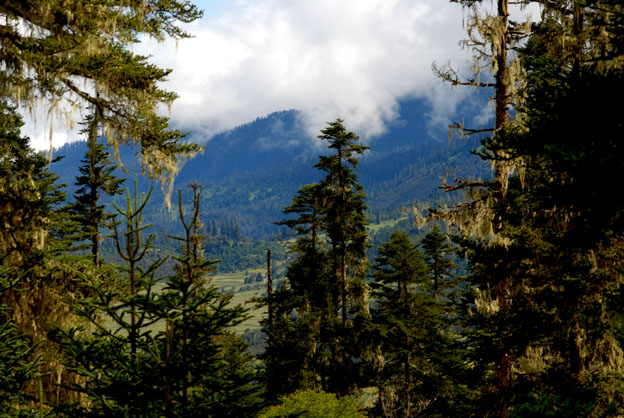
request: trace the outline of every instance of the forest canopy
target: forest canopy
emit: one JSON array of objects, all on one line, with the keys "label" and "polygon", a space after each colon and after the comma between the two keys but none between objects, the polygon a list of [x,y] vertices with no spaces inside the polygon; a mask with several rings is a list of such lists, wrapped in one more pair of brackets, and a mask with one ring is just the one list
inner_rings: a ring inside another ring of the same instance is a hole
[{"label": "forest canopy", "polygon": [[[371,226],[365,190],[359,179],[360,159],[368,148],[342,118],[329,122],[318,137],[327,146],[314,165],[320,180],[301,186],[276,222],[292,232],[272,243],[290,251],[283,264],[284,276],[274,280],[271,253],[267,251],[266,291],[254,300],[265,309],[255,357],[233,328],[247,318],[246,310],[211,282],[219,260],[206,258],[206,226],[202,220],[202,186],[198,181],[177,192],[178,233],[167,235],[174,252],[155,247],[155,227],[145,215],[152,191],[123,186],[97,128],[104,128],[109,147],[127,141],[139,143],[143,166],[155,177],[174,175],[178,158],[198,150],[156,113],[158,105],[170,103],[176,95],[157,86],[169,73],[130,51],[141,36],[184,38],[190,36],[177,25],[202,16],[190,2],[173,0],[113,1],[43,0],[2,3],[0,90],[0,270],[0,415],[26,417],[100,417],[309,416],[450,417],[462,416],[523,417],[548,416],[605,417],[624,415],[624,198],[614,183],[624,176],[623,119],[617,114],[624,91],[624,8],[618,0],[518,2],[541,6],[540,20],[531,24],[510,19],[510,0],[495,0],[490,11],[478,0],[457,0],[466,9],[467,45],[473,52],[476,73],[463,78],[449,66],[433,68],[443,82],[491,91],[494,123],[483,129],[454,124],[463,135],[480,135],[482,142],[473,152],[494,167],[491,180],[465,179],[440,185],[447,191],[465,190],[468,198],[451,206],[432,208],[419,237],[401,231],[399,219],[385,220],[397,227],[371,252]],[[45,156],[30,149],[15,105],[40,100],[52,109],[62,100],[86,110],[87,151],[79,169],[73,202],[68,202]],[[235,246],[243,239],[233,220],[225,245]],[[104,230],[115,255],[107,259],[100,253]],[[107,207],[102,201],[116,194],[122,197]],[[477,77],[488,70],[490,82]]]}]

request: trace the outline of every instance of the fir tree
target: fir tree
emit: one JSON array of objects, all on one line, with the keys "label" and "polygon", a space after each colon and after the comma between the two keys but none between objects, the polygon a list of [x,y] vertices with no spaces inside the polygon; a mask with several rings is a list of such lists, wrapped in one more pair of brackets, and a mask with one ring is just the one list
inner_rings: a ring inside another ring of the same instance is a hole
[{"label": "fir tree", "polygon": [[[1,314],[6,321],[6,341],[8,351],[15,350],[15,376],[19,382],[20,367],[38,358],[37,380],[22,381],[22,396],[37,400],[40,406],[50,400],[65,396],[65,391],[54,386],[54,381],[61,379],[71,379],[58,363],[59,353],[57,347],[48,339],[54,323],[63,326],[77,318],[68,311],[67,298],[79,292],[74,282],[72,270],[80,270],[84,267],[75,259],[72,268],[67,268],[68,260],[58,256],[66,250],[66,217],[60,206],[64,199],[61,185],[56,183],[58,177],[49,171],[49,161],[42,155],[31,149],[28,143],[29,139],[20,135],[21,119],[13,107],[6,103],[0,103],[0,258],[3,286],[0,295]],[[30,357],[19,357],[27,352]]]},{"label": "fir tree", "polygon": [[452,286],[443,282],[443,280],[447,280],[453,276],[449,271],[457,266],[447,256],[453,251],[448,243],[447,237],[441,234],[437,225],[434,225],[431,231],[425,235],[421,241],[421,245],[423,249],[426,261],[429,266],[431,278],[433,279],[433,292],[436,298],[437,298],[441,290]]},{"label": "fir tree", "polygon": [[96,3],[82,0],[73,0],[61,3],[44,0],[29,0],[24,2],[0,4],[0,14],[5,17],[0,29],[3,34],[0,44],[0,90],[3,98],[30,103],[39,101],[53,110],[65,100],[72,106],[97,106],[100,111],[101,123],[108,128],[107,141],[117,151],[120,142],[135,142],[140,144],[141,164],[153,178],[172,179],[179,154],[191,154],[199,149],[199,145],[180,142],[185,135],[181,132],[169,129],[167,119],[157,115],[156,109],[161,104],[170,104],[177,95],[158,87],[171,71],[151,64],[146,57],[132,53],[132,45],[145,35],[160,40],[167,38],[182,39],[191,36],[179,26],[180,22],[190,22],[202,17],[202,12],[188,0],[149,0],[145,2],[131,2],[117,1]]},{"label": "fir tree", "polygon": [[111,161],[110,155],[106,150],[105,146],[98,141],[98,112],[96,111],[85,121],[87,126],[81,133],[88,133],[87,150],[79,170],[80,174],[76,179],[75,184],[78,188],[74,195],[75,203],[69,206],[69,212],[74,215],[78,223],[82,226],[81,233],[76,236],[75,240],[90,240],[94,264],[99,265],[100,261],[99,251],[101,238],[100,229],[106,221],[112,218],[113,214],[105,212],[101,199],[102,193],[112,196],[122,193],[121,187],[125,179],[118,179],[112,172],[117,168]]},{"label": "fir tree", "polygon": [[54,238],[49,231],[59,227],[61,220],[60,214],[55,210],[55,206],[63,201],[65,196],[58,184],[56,176],[48,170],[48,161],[29,147],[29,138],[21,136],[20,129],[23,124],[21,118],[9,104],[2,102],[0,108],[0,263],[10,266],[30,268],[40,260],[46,250],[55,246]]},{"label": "fir tree", "polygon": [[265,324],[264,329],[268,337],[266,352],[263,356],[266,366],[266,380],[267,390],[270,399],[277,399],[278,395],[290,393],[296,389],[316,388],[320,378],[322,387],[326,385],[326,368],[329,362],[325,355],[328,349],[327,330],[332,329],[334,324],[333,318],[338,308],[337,292],[334,281],[328,280],[327,260],[321,236],[322,232],[320,205],[318,199],[319,184],[310,184],[302,187],[293,198],[292,204],[284,209],[284,214],[297,214],[296,218],[279,222],[280,225],[286,225],[293,229],[297,237],[293,250],[299,256],[289,265],[286,275],[289,286],[283,287],[269,295],[268,303],[272,306],[273,320]]},{"label": "fir tree", "polygon": [[128,193],[126,210],[118,209],[126,220],[124,230],[114,229],[119,255],[126,261],[125,276],[121,283],[103,275],[79,275],[88,296],[76,302],[77,313],[97,327],[96,332],[90,333],[80,328],[73,328],[68,331],[58,330],[58,338],[67,357],[66,365],[83,378],[68,388],[84,395],[87,402],[56,405],[56,410],[66,416],[174,417],[235,416],[253,415],[259,407],[254,368],[241,340],[225,330],[242,320],[242,309],[228,307],[229,299],[207,284],[215,262],[204,259],[199,218],[200,191],[194,188],[192,216],[188,220],[182,211],[181,196],[179,206],[184,235],[175,239],[181,243],[181,250],[176,259],[175,273],[158,293],[157,288],[166,279],[156,274],[164,259],[149,263],[140,262],[150,254],[153,236],[143,237],[148,225],[143,224],[143,212],[149,196]]},{"label": "fir tree", "polygon": [[250,363],[252,358],[245,352],[245,345],[240,338],[225,330],[239,323],[244,319],[244,311],[240,306],[235,308],[229,307],[229,298],[219,293],[215,287],[210,285],[210,276],[219,260],[207,260],[203,254],[204,237],[201,232],[200,210],[201,188],[196,184],[191,184],[193,195],[191,216],[188,220],[183,212],[181,190],[178,196],[180,218],[183,228],[183,236],[171,237],[180,242],[181,248],[176,260],[175,275],[171,276],[161,295],[167,312],[166,349],[166,416],[198,417],[209,416],[235,417],[252,415],[260,405],[257,388],[253,383],[255,372]]},{"label": "fir tree", "polygon": [[451,391],[444,372],[443,357],[449,349],[448,336],[444,322],[444,305],[434,297],[426,263],[422,254],[405,233],[395,231],[387,243],[378,248],[379,255],[373,268],[371,287],[373,299],[372,320],[381,350],[382,360],[378,361],[375,382],[379,389],[378,414],[389,417],[433,416],[445,410],[445,402]]},{"label": "fir tree", "polygon": [[[35,407],[35,397],[30,396],[25,389],[27,383],[41,378],[39,370],[40,364],[40,359],[34,356],[35,345],[30,337],[19,330],[12,318],[11,308],[0,303],[0,412],[1,417],[26,417],[45,416],[40,408]],[[4,299],[4,294],[19,283],[23,277],[19,277],[20,271],[14,268],[0,267],[0,298]],[[42,406],[40,398],[39,406]]]},{"label": "fir tree", "polygon": [[[521,171],[510,179],[508,193],[491,208],[496,224],[497,243],[465,237],[460,241],[470,260],[469,294],[466,300],[466,335],[470,354],[472,381],[478,381],[473,412],[487,408],[490,416],[508,416],[514,409],[517,415],[543,407],[561,412],[582,411],[596,416],[617,412],[621,397],[618,378],[621,368],[615,360],[623,348],[615,341],[613,330],[621,327],[621,310],[616,300],[621,293],[622,233],[622,200],[613,194],[609,182],[596,179],[620,178],[623,156],[616,144],[622,122],[606,115],[616,106],[624,83],[620,64],[622,52],[617,45],[623,34],[621,6],[605,2],[594,4],[591,9],[577,2],[550,3],[544,10],[544,20],[534,26],[531,38],[521,53],[527,73],[526,102],[517,110],[522,113],[523,127],[506,130],[485,141],[481,156],[489,160],[521,162]],[[489,191],[494,192],[499,185],[492,184]]]},{"label": "fir tree", "polygon": [[368,147],[357,143],[359,138],[353,133],[345,130],[342,120],[338,119],[320,132],[319,138],[329,142],[328,148],[336,153],[332,155],[321,156],[315,167],[326,173],[319,185],[319,191],[323,217],[323,226],[327,234],[332,251],[331,256],[337,281],[340,285],[340,303],[342,326],[348,328],[348,314],[350,304],[359,315],[365,314],[368,308],[364,278],[367,266],[366,253],[368,235],[365,228],[367,224],[365,213],[367,208],[363,188],[358,182],[356,171],[358,163],[358,155],[362,155]]},{"label": "fir tree", "polygon": [[265,359],[267,366],[267,385],[275,390],[272,395],[285,394],[294,390],[320,387],[325,391],[347,393],[359,379],[360,370],[353,360],[362,356],[366,348],[355,342],[363,333],[364,322],[368,315],[368,293],[365,277],[368,266],[366,259],[367,239],[365,209],[365,196],[356,174],[358,158],[367,147],[357,144],[358,137],[344,128],[340,119],[329,124],[319,137],[329,142],[328,148],[336,153],[321,157],[315,167],[324,172],[326,176],[318,183],[302,187],[293,199],[292,204],[284,209],[285,214],[296,214],[294,218],[279,223],[293,228],[298,239],[293,249],[298,256],[289,266],[286,274],[288,285],[272,295],[274,319],[270,329],[264,328],[268,334],[268,344]]}]

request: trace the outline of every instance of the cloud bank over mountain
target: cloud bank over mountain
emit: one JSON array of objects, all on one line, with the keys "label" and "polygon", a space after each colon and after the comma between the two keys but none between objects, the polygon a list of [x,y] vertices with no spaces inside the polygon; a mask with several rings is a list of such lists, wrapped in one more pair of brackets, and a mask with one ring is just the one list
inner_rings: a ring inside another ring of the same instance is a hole
[{"label": "cloud bank over mountain", "polygon": [[172,117],[176,122],[202,132],[206,137],[276,110],[296,108],[301,111],[303,122],[312,136],[328,121],[340,117],[345,119],[349,127],[366,137],[380,134],[385,128],[385,123],[397,115],[398,99],[416,96],[430,98],[438,111],[446,112],[463,96],[458,89],[452,95],[431,72],[432,61],[445,62],[450,59],[464,67],[468,57],[459,50],[457,42],[463,36],[461,7],[437,0],[414,1],[392,0],[297,1],[255,0],[235,2],[217,16],[210,16],[192,28],[195,38],[178,43],[145,42],[138,50],[151,55],[157,64],[174,68],[168,86],[181,95],[172,108]]},{"label": "cloud bank over mountain", "polygon": [[[165,87],[178,93],[180,97],[173,105],[169,114],[175,127],[193,131],[195,140],[206,140],[213,135],[277,110],[298,109],[307,132],[314,137],[327,121],[342,117],[350,128],[366,139],[381,134],[398,112],[398,100],[415,97],[427,97],[432,104],[431,123],[446,124],[457,103],[473,92],[470,88],[452,90],[432,74],[431,62],[448,63],[464,69],[469,66],[469,53],[460,49],[458,42],[466,36],[462,24],[463,12],[461,6],[442,0],[245,0],[217,1],[204,0],[198,4],[206,10],[205,18],[186,27],[195,38],[161,43],[148,39],[135,46],[135,52],[150,56],[153,63],[173,70]],[[37,148],[45,148],[49,122],[40,116],[36,128],[29,122],[26,130]],[[55,146],[78,135],[56,128]]]}]

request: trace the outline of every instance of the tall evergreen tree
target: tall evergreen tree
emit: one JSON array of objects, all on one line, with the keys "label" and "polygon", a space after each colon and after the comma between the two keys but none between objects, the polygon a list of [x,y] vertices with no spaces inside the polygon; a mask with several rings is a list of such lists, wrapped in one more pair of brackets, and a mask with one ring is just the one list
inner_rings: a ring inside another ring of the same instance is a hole
[{"label": "tall evergreen tree", "polygon": [[[60,206],[65,196],[54,174],[49,171],[50,163],[45,157],[31,149],[28,143],[29,139],[20,134],[21,118],[9,103],[0,102],[0,264],[3,286],[0,295],[1,316],[6,320],[5,334],[7,338],[2,340],[8,351],[15,349],[16,382],[21,380],[19,366],[39,358],[36,381],[27,381],[21,388],[23,396],[36,400],[41,405],[50,400],[64,396],[64,391],[54,386],[56,379],[71,379],[58,363],[59,354],[56,346],[49,341],[49,334],[53,328],[52,323],[64,325],[76,319],[69,311],[66,298],[78,291],[73,281],[72,269],[80,270],[83,266],[78,263],[67,269],[68,260],[56,258],[66,248],[64,238],[65,218]],[[20,352],[32,357],[20,357]]]},{"label": "tall evergreen tree", "polygon": [[[526,102],[517,110],[523,114],[523,128],[508,129],[485,141],[482,156],[488,160],[520,162],[520,172],[510,179],[508,194],[490,207],[500,241],[495,245],[485,240],[464,238],[461,242],[470,259],[470,293],[467,299],[466,333],[472,365],[472,380],[480,382],[473,411],[482,411],[487,405],[490,416],[507,416],[516,409],[516,415],[546,408],[557,409],[561,414],[583,411],[583,415],[616,413],[622,401],[619,386],[621,346],[615,341],[614,332],[621,324],[621,311],[616,300],[621,293],[622,237],[622,198],[612,193],[610,182],[597,179],[620,178],[624,160],[616,139],[621,131],[621,120],[606,115],[617,105],[624,79],[621,68],[622,6],[611,2],[596,2],[589,7],[577,2],[560,1],[546,4],[541,22],[533,26],[533,33],[521,55],[527,74]],[[498,185],[492,184],[489,192],[495,191]],[[507,359],[507,364],[500,364],[499,358]],[[503,378],[509,384],[499,385]]]},{"label": "tall evergreen tree", "polygon": [[379,255],[373,268],[371,287],[373,291],[373,322],[378,331],[383,360],[375,379],[379,388],[379,408],[382,415],[388,417],[400,416],[409,417],[426,415],[430,416],[444,394],[440,365],[436,358],[443,350],[443,307],[434,297],[426,263],[422,254],[405,233],[395,231],[387,243],[378,248]]},{"label": "tall evergreen tree", "polygon": [[348,311],[350,306],[360,315],[365,314],[368,309],[364,280],[367,268],[366,253],[368,235],[365,228],[367,224],[365,212],[367,208],[362,185],[358,183],[358,177],[356,173],[358,158],[368,147],[357,143],[359,138],[353,133],[346,131],[340,118],[321,131],[319,138],[329,142],[328,148],[336,153],[320,157],[315,167],[326,173],[319,185],[320,200],[323,213],[323,224],[332,250],[331,256],[337,281],[340,285],[341,322],[344,328],[348,328]]},{"label": "tall evergreen tree", "polygon": [[[521,123],[519,117],[512,120],[509,109],[521,107],[523,99],[522,91],[525,84],[525,72],[519,58],[515,52],[529,34],[529,22],[520,22],[510,19],[510,5],[523,6],[531,2],[523,0],[516,2],[505,0],[496,0],[494,11],[482,6],[484,2],[480,0],[457,0],[468,12],[466,23],[468,37],[462,45],[472,51],[474,74],[467,79],[460,78],[455,70],[447,66],[439,68],[434,64],[433,69],[443,80],[454,85],[474,86],[478,89],[484,88],[492,91],[491,99],[494,104],[494,125],[487,127],[466,128],[461,124],[454,124],[450,128],[458,128],[463,135],[490,133],[493,141],[507,130],[512,129]],[[446,190],[468,189],[474,200],[445,212],[441,217],[450,221],[466,236],[478,236],[486,242],[495,245],[503,244],[504,239],[498,234],[500,225],[493,212],[492,208],[498,201],[505,201],[510,176],[521,163],[510,157],[510,150],[499,145],[495,150],[497,157],[492,161],[494,172],[494,181],[490,183],[486,182],[461,180],[455,185],[443,184]],[[512,362],[512,354],[503,348],[497,363],[497,386],[506,391],[510,383]],[[502,308],[506,308],[514,298],[510,291],[510,284],[506,277],[500,277],[492,285]],[[485,69],[487,76],[482,78]]]},{"label": "tall evergreen tree", "polygon": [[449,271],[457,266],[447,257],[452,250],[448,242],[447,237],[441,234],[437,225],[434,225],[431,231],[425,235],[421,241],[421,245],[423,249],[426,261],[429,266],[431,278],[433,279],[433,292],[437,299],[439,293],[445,288],[454,287],[452,283],[450,286],[442,281],[453,277]]},{"label": "tall evergreen tree", "polygon": [[[340,119],[323,129],[319,138],[329,141],[328,147],[335,153],[320,157],[315,167],[324,172],[326,176],[318,183],[302,187],[284,212],[297,217],[279,223],[291,227],[298,237],[294,249],[298,257],[290,265],[287,272],[288,286],[273,294],[274,322],[269,329],[265,328],[269,336],[266,354],[268,384],[279,388],[276,395],[299,389],[314,388],[320,385],[324,390],[346,394],[352,385],[357,385],[359,370],[353,359],[361,358],[364,351],[356,342],[363,329],[364,319],[368,317],[368,292],[365,277],[368,266],[366,259],[367,239],[365,209],[365,196],[356,174],[358,158],[367,147],[357,144],[357,135],[346,131]],[[279,380],[280,375],[290,377]]]},{"label": "tall evergreen tree", "polygon": [[75,215],[77,222],[82,226],[81,231],[75,238],[79,240],[90,240],[94,264],[99,265],[100,261],[99,251],[101,242],[100,229],[113,214],[105,212],[101,199],[103,193],[109,196],[113,196],[122,193],[121,186],[125,180],[116,177],[112,172],[117,168],[112,162],[110,156],[105,147],[98,139],[98,130],[99,126],[97,109],[85,122],[86,126],[82,133],[87,133],[88,137],[86,154],[79,169],[80,174],[76,179],[75,184],[78,188],[74,196],[75,202],[69,206],[69,212]]},{"label": "tall evergreen tree", "polygon": [[266,366],[266,381],[268,397],[276,400],[279,395],[289,393],[299,388],[316,388],[320,383],[316,381],[326,376],[328,341],[328,331],[333,328],[333,318],[338,309],[337,290],[334,282],[328,279],[325,245],[322,240],[321,209],[318,199],[319,184],[310,184],[302,187],[293,198],[292,204],[283,209],[285,214],[296,214],[295,218],[277,223],[288,226],[295,231],[297,238],[293,248],[298,257],[289,265],[286,275],[289,286],[284,286],[269,296],[273,314],[272,322],[265,322],[264,329],[268,337],[268,342],[264,358]]},{"label": "tall evergreen tree", "polygon": [[50,230],[57,227],[60,222],[60,216],[55,210],[55,206],[63,201],[65,196],[60,187],[56,183],[57,177],[48,170],[48,162],[45,157],[36,153],[29,145],[29,138],[21,136],[20,129],[23,123],[14,108],[7,103],[1,101],[0,109],[0,262],[4,265],[29,268],[43,257],[44,249],[53,246],[54,237],[49,234]]},{"label": "tall evergreen tree", "polygon": [[234,308],[229,306],[229,298],[219,293],[216,287],[209,284],[218,260],[207,260],[204,256],[204,238],[200,216],[201,187],[196,184],[190,184],[193,193],[191,214],[188,220],[182,206],[182,193],[178,190],[178,203],[179,215],[183,228],[183,236],[174,237],[181,245],[174,270],[160,296],[167,311],[165,345],[165,391],[166,399],[165,416],[197,417],[212,416],[231,417],[252,416],[260,407],[255,370],[251,365],[251,358],[245,351],[246,347],[240,338],[225,330],[244,320],[244,310],[239,306]]}]

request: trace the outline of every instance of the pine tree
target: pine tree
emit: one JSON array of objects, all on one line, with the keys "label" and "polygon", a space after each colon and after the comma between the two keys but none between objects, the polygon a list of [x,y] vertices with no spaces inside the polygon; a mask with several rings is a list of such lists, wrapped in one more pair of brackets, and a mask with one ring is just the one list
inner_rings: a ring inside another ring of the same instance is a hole
[{"label": "pine tree", "polygon": [[117,168],[112,162],[106,148],[98,140],[98,114],[96,110],[86,121],[87,126],[81,133],[88,133],[87,150],[79,170],[80,174],[76,179],[75,184],[78,188],[74,196],[75,202],[69,206],[69,212],[74,215],[78,223],[82,226],[80,234],[74,238],[78,240],[90,240],[94,264],[100,265],[99,251],[101,238],[100,229],[106,221],[112,218],[113,214],[105,212],[101,199],[102,193],[112,196],[122,193],[121,187],[125,179],[118,179],[112,172]]}]

